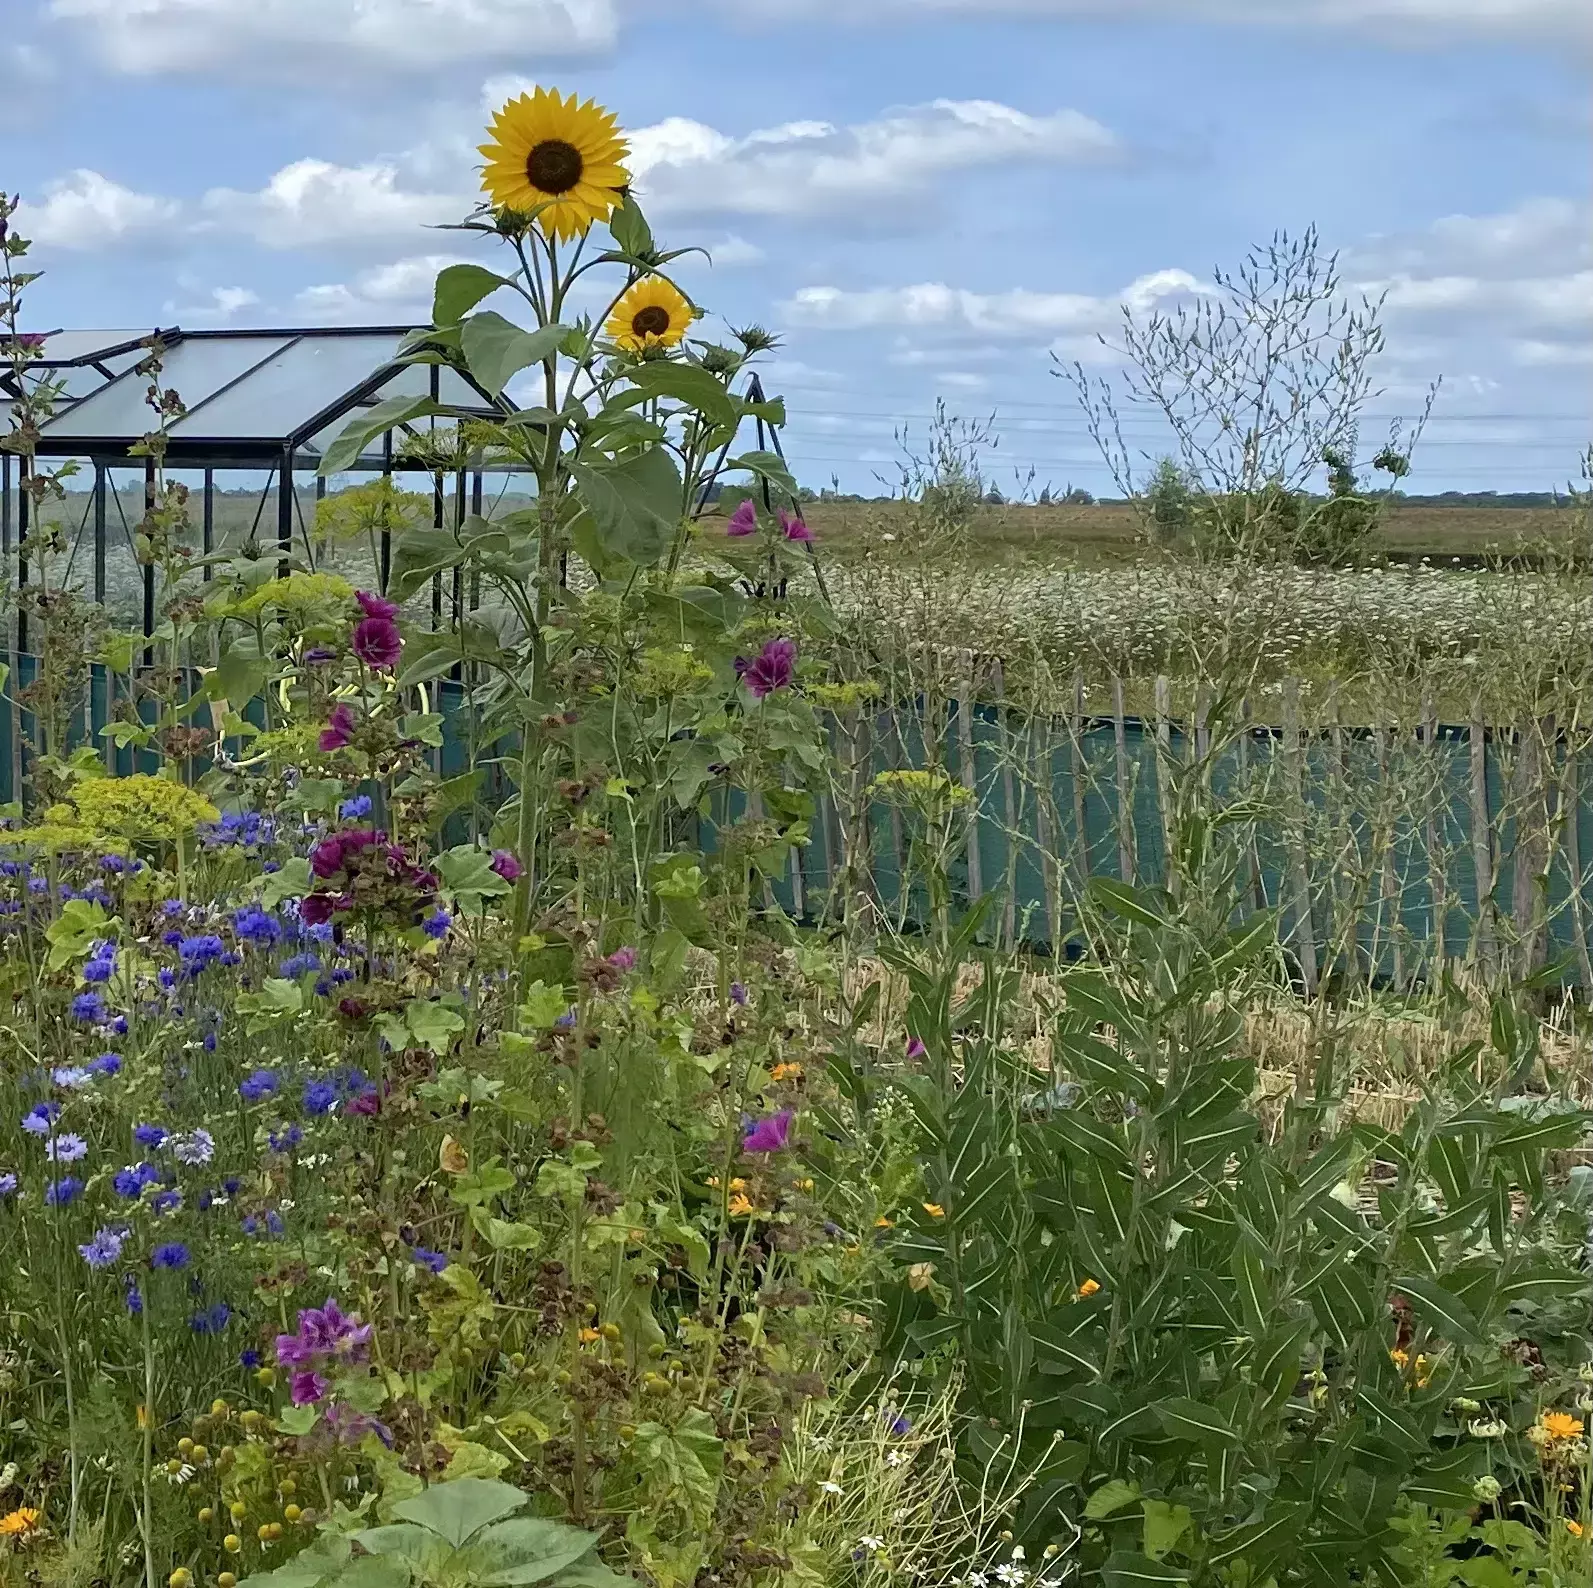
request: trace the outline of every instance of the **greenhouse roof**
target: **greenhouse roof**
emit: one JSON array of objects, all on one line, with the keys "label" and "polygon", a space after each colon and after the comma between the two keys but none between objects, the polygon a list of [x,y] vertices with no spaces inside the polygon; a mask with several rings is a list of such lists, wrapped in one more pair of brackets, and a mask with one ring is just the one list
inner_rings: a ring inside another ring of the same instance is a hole
[{"label": "greenhouse roof", "polygon": [[[416,326],[186,331],[176,328],[155,331],[163,345],[160,382],[180,396],[186,412],[168,426],[167,460],[174,465],[250,468],[274,465],[291,451],[295,467],[310,468],[356,410],[395,396],[435,396],[440,402],[486,417],[496,412],[488,394],[459,372],[439,365],[396,363],[402,341]],[[66,381],[55,415],[41,430],[37,454],[52,457],[90,457],[107,462],[134,456],[133,449],[156,425],[146,398],[149,377],[137,373],[150,331],[55,331],[28,368]]]}]

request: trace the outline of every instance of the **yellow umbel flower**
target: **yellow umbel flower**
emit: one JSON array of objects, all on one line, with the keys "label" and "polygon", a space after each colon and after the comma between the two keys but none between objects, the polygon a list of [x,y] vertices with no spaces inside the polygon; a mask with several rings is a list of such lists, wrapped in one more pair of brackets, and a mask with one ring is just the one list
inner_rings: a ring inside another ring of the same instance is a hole
[{"label": "yellow umbel flower", "polygon": [[660,276],[648,276],[634,284],[622,297],[604,325],[605,335],[624,351],[638,354],[653,348],[668,348],[679,344],[696,315],[692,305],[670,281]]},{"label": "yellow umbel flower", "polygon": [[478,148],[486,160],[481,183],[494,206],[528,214],[544,204],[536,222],[548,236],[564,241],[585,235],[595,220],[606,220],[621,201],[630,176],[623,163],[630,149],[618,132],[614,116],[594,103],[540,88],[508,101],[495,115],[489,130],[493,141]]},{"label": "yellow umbel flower", "polygon": [[219,821],[219,810],[199,794],[181,783],[154,775],[138,774],[89,780],[77,784],[71,797],[84,824],[100,832],[132,840],[173,839],[205,822]]}]

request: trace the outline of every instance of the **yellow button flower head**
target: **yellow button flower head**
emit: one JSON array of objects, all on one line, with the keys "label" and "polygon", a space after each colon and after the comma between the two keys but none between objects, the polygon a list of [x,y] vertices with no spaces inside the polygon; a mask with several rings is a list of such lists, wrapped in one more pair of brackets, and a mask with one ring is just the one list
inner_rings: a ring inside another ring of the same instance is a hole
[{"label": "yellow button flower head", "polygon": [[595,103],[539,87],[508,102],[496,113],[489,129],[493,141],[478,147],[486,161],[481,184],[495,206],[528,214],[544,204],[536,222],[548,236],[564,241],[585,235],[595,221],[605,220],[621,202],[630,177],[623,163],[630,149],[617,130],[615,117]]},{"label": "yellow button flower head", "polygon": [[604,334],[624,351],[638,354],[653,348],[670,348],[680,343],[696,315],[692,305],[672,283],[660,276],[648,276],[637,282],[622,297],[605,324]]}]

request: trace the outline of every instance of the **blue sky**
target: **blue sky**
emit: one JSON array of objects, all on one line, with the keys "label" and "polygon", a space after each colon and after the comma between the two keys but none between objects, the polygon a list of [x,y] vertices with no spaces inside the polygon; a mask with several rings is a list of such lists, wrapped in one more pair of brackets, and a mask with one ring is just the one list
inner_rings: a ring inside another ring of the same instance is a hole
[{"label": "blue sky", "polygon": [[789,399],[789,448],[806,483],[862,488],[895,472],[898,427],[918,435],[937,396],[1002,434],[989,466],[999,486],[1034,467],[1038,483],[1111,489],[1051,354],[1112,373],[1095,334],[1114,329],[1125,298],[1141,312],[1187,300],[1276,228],[1318,227],[1352,283],[1389,292],[1376,414],[1414,413],[1431,378],[1445,377],[1411,489],[1540,489],[1564,483],[1593,430],[1593,208],[1590,204],[1590,9],[1584,0],[642,0],[9,0],[0,60],[0,188],[22,192],[45,279],[32,293],[30,322],[42,326],[397,322],[425,318],[436,265],[471,250],[425,225],[458,217],[473,200],[477,143],[487,104],[535,81],[582,91],[616,110],[633,140],[642,199],[665,243],[707,245],[716,262],[686,267],[682,284],[731,323],[758,320],[783,336],[766,381]]}]

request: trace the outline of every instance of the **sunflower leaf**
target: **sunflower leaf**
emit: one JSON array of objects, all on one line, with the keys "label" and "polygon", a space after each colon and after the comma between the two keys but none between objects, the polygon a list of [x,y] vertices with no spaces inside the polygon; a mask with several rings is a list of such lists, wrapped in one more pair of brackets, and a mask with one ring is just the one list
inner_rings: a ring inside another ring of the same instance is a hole
[{"label": "sunflower leaf", "polygon": [[500,288],[511,284],[508,279],[477,264],[461,263],[446,267],[437,276],[434,293],[433,323],[439,328],[455,326],[484,298]]},{"label": "sunflower leaf", "polygon": [[357,461],[369,440],[415,418],[448,411],[429,397],[395,397],[378,403],[362,412],[345,427],[325,450],[318,471],[324,477],[345,471]]},{"label": "sunflower leaf", "polygon": [[462,322],[461,347],[470,372],[490,395],[498,397],[514,374],[530,365],[540,363],[558,350],[568,328],[555,322],[530,333],[494,311],[482,311]]},{"label": "sunflower leaf", "polygon": [[735,407],[724,385],[709,371],[695,364],[658,360],[639,364],[628,373],[633,385],[650,396],[672,397],[700,412],[714,427],[733,425],[736,419]]}]

